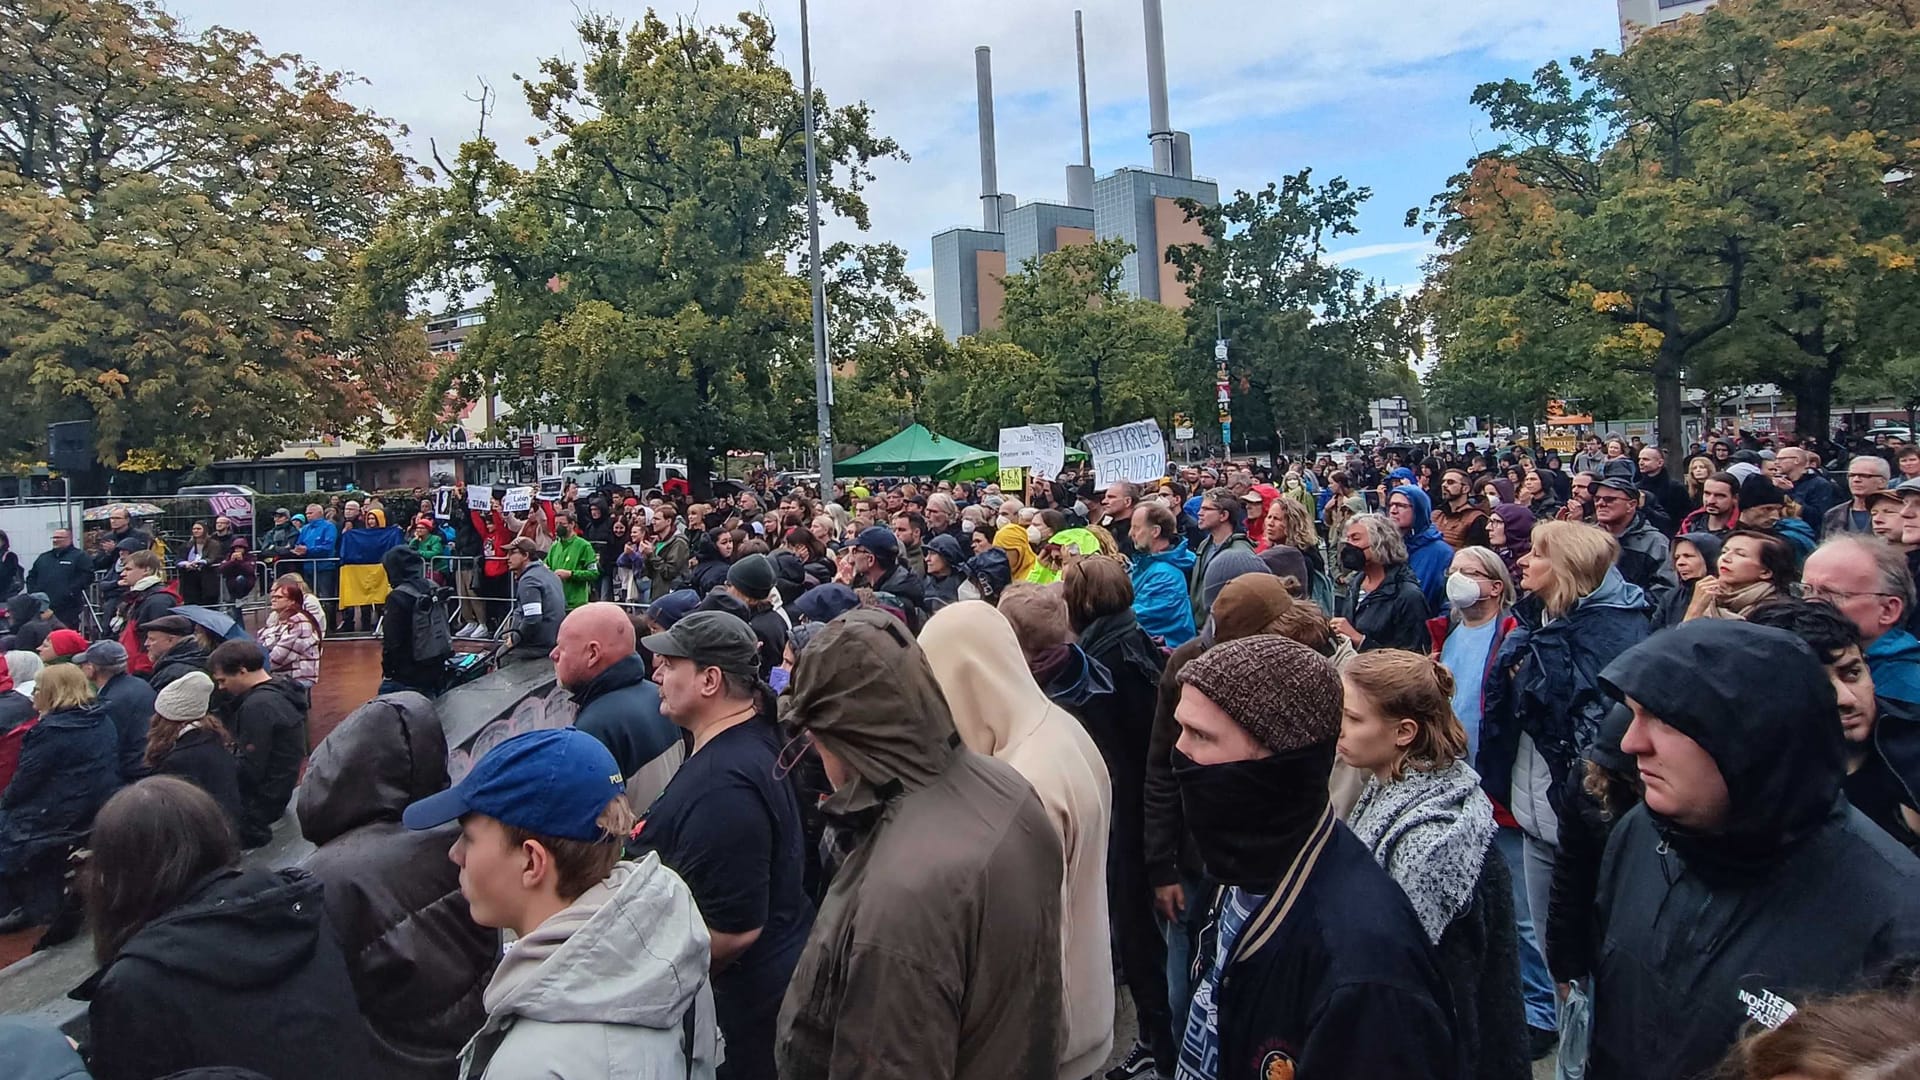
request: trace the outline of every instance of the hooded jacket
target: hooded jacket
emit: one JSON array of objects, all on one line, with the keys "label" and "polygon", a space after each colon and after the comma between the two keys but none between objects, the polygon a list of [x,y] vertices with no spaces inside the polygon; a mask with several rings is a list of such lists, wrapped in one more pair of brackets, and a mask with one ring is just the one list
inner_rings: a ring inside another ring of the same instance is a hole
[{"label": "hooded jacket", "polygon": [[1157,553],[1136,550],[1130,562],[1130,575],[1134,594],[1133,609],[1141,627],[1169,649],[1176,648],[1192,638],[1196,632],[1188,583],[1196,558],[1183,538],[1166,551]]},{"label": "hooded jacket", "polygon": [[393,1080],[449,1078],[457,1073],[459,1051],[487,1017],[480,994],[498,959],[498,934],[474,923],[459,886],[459,868],[446,856],[459,831],[453,824],[422,832],[405,829],[400,819],[405,806],[448,786],[445,736],[430,700],[406,691],[379,697],[354,711],[315,749],[294,806],[304,837],[319,847],[303,865],[325,887],[327,917],[341,944],[360,1013],[371,1028],[372,1077]]},{"label": "hooded jacket", "polygon": [[1677,572],[1672,565],[1670,540],[1651,524],[1644,513],[1637,513],[1618,539],[1621,551],[1615,566],[1627,582],[1640,588],[1646,592],[1653,611],[1658,611],[1680,587]]},{"label": "hooded jacket", "polygon": [[1413,518],[1411,528],[1402,532],[1408,552],[1408,563],[1419,583],[1428,605],[1427,618],[1444,614],[1447,609],[1445,581],[1454,553],[1432,521],[1431,502],[1426,492],[1413,484],[1403,484],[1392,489],[1392,494],[1404,495],[1412,506]]},{"label": "hooded jacket", "polygon": [[[128,669],[131,674],[151,677],[155,672],[156,664],[146,653],[138,626],[166,615],[182,601],[174,585],[156,580],[146,588],[127,591],[122,598],[116,619],[120,624],[118,639],[129,655]],[[200,656],[203,663],[206,653],[202,649]],[[165,683],[154,682],[155,690]]]},{"label": "hooded jacket", "polygon": [[49,712],[24,733],[17,766],[0,799],[0,874],[22,873],[37,858],[84,840],[97,810],[120,787],[116,731],[106,709],[96,703],[82,707]]},{"label": "hooded jacket", "polygon": [[1595,975],[1591,1076],[1598,1080],[1620,1077],[1689,1078],[1704,1074],[1723,1057],[1749,1018],[1771,1026],[1812,996],[1855,989],[1885,963],[1920,950],[1920,863],[1842,799],[1843,749],[1833,692],[1811,647],[1786,631],[1733,621],[1695,620],[1627,652],[1606,667],[1600,681],[1617,698],[1631,697],[1712,756],[1727,789],[1726,827],[1708,832],[1688,828],[1641,805],[1624,815],[1607,845],[1598,899],[1600,946]]},{"label": "hooded jacket", "polygon": [[382,639],[382,674],[384,678],[426,693],[437,693],[446,680],[446,656],[415,659],[415,614],[421,604],[431,602],[427,592],[435,587],[425,579],[426,564],[420,554],[406,547],[396,547],[384,553],[382,564],[391,587],[385,605]]},{"label": "hooded jacket", "polygon": [[1495,549],[1509,572],[1517,581],[1521,573],[1518,560],[1531,552],[1531,532],[1536,522],[1534,515],[1526,508],[1510,502],[1504,502],[1492,508],[1492,513],[1499,518],[1503,526],[1505,543]]},{"label": "hooded jacket", "polygon": [[[1611,703],[1599,682],[1600,670],[1651,633],[1646,595],[1623,578],[1617,569],[1609,569],[1600,586],[1560,617],[1537,627],[1524,623],[1503,641],[1487,688],[1481,735],[1480,766],[1488,793],[1523,821],[1535,821],[1541,840],[1554,841],[1545,828],[1562,813],[1563,795],[1577,759],[1594,740]],[[1512,778],[1522,732],[1529,737],[1548,774],[1525,791],[1514,790]]]},{"label": "hooded jacket", "polygon": [[253,847],[266,841],[274,824],[285,811],[309,748],[307,727],[309,696],[307,688],[287,676],[276,676],[232,698],[225,707],[226,725],[234,739],[242,804],[240,835],[244,847]]},{"label": "hooded jacket", "polygon": [[1073,716],[1049,699],[1031,679],[1022,677],[1026,663],[1011,624],[989,604],[969,601],[946,608],[928,621],[920,640],[951,709],[955,726],[969,749],[1005,761],[1024,776],[1039,795],[1060,838],[1065,869],[1062,885],[1062,969],[1067,1019],[1059,1076],[1075,1080],[1094,1074],[1111,1051],[1113,1036],[1113,979],[1108,922],[1106,862],[1113,801],[1110,778],[1098,746]]},{"label": "hooded jacket", "polygon": [[1880,696],[1911,705],[1920,705],[1920,639],[1903,629],[1897,627],[1886,632],[1862,651],[1873,676],[1876,693]]},{"label": "hooded jacket", "polygon": [[72,994],[89,1002],[90,1063],[95,1080],[144,1080],[199,1066],[221,1065],[247,1068],[279,1080],[323,1080],[370,1075],[366,1028],[357,1010],[340,947],[326,919],[320,882],[302,871],[228,868],[205,877],[183,902],[139,929],[107,964]]},{"label": "hooded jacket", "polygon": [[460,1078],[564,1077],[568,1080],[669,1080],[711,1080],[720,1058],[712,995],[707,976],[711,940],[685,884],[650,852],[642,861],[618,863],[611,874],[517,942],[500,963],[484,993],[487,1021],[462,1053]]},{"label": "hooded jacket", "polygon": [[575,532],[568,536],[555,538],[546,552],[545,562],[548,567],[557,572],[565,569],[571,575],[562,581],[567,609],[571,610],[584,605],[591,598],[592,586],[598,579],[600,572],[600,555],[589,540]]},{"label": "hooded jacket", "polygon": [[1363,652],[1387,648],[1421,651],[1430,638],[1425,626],[1430,616],[1426,597],[1412,568],[1405,563],[1388,568],[1380,586],[1362,596],[1363,575],[1355,573],[1349,581],[1345,607],[1352,625],[1364,638],[1359,647]]},{"label": "hooded jacket", "polygon": [[1058,1075],[1064,1039],[1061,951],[1063,847],[1041,798],[1013,767],[965,748],[925,654],[895,618],[864,608],[844,615],[820,632],[803,655],[781,707],[785,723],[809,731],[854,773],[823,805],[831,847],[844,856],[828,888],[781,1008],[776,1048],[780,1075],[787,1080],[937,1076],[963,1080],[1040,1080]]},{"label": "hooded jacket", "polygon": [[[1667,596],[1664,604],[1654,609],[1653,622],[1656,629],[1677,625],[1684,620],[1686,612],[1691,604],[1697,581],[1680,580],[1676,569],[1677,590]],[[1673,539],[1674,545],[1683,540],[1693,545],[1705,564],[1705,576],[1717,575],[1717,562],[1723,543],[1721,536],[1703,532],[1695,533],[1683,532]]]}]

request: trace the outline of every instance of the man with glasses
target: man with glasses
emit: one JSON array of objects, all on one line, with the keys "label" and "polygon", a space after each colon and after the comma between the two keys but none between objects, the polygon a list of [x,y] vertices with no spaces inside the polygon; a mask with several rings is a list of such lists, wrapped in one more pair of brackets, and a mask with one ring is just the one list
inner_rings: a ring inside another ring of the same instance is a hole
[{"label": "man with glasses", "polygon": [[1243,504],[1231,489],[1216,487],[1202,495],[1198,513],[1198,521],[1202,539],[1195,551],[1196,559],[1188,575],[1190,605],[1196,626],[1204,625],[1208,614],[1201,600],[1207,567],[1223,551],[1237,549],[1252,553],[1253,545],[1242,529]]},{"label": "man with glasses", "polygon": [[1619,541],[1621,550],[1616,566],[1626,580],[1646,591],[1655,611],[1662,610],[1666,600],[1680,589],[1677,572],[1672,565],[1670,541],[1646,521],[1640,510],[1641,495],[1631,479],[1616,476],[1604,479],[1595,486],[1593,500],[1594,523],[1609,532]]},{"label": "man with glasses", "polygon": [[1860,632],[1862,651],[1871,670],[1877,692],[1883,697],[1910,704],[1920,704],[1920,642],[1904,626],[1915,599],[1914,582],[1903,555],[1884,541],[1871,535],[1848,533],[1827,540],[1808,558],[1802,576],[1808,597],[1828,601],[1853,623]]},{"label": "man with glasses", "polygon": [[780,742],[770,696],[760,679],[760,641],[745,621],[722,611],[694,611],[641,643],[655,658],[661,713],[692,736],[692,751],[636,829],[635,845],[658,853],[662,862],[686,880],[711,937],[714,998],[727,1052],[719,1077],[755,1078],[774,1075],[774,1033],[780,1005],[811,926],[813,911],[803,889],[804,852],[799,803],[779,764]]},{"label": "man with glasses", "polygon": [[1847,485],[1852,498],[1831,508],[1822,519],[1821,537],[1834,537],[1844,533],[1870,534],[1872,521],[1868,501],[1870,496],[1887,488],[1892,469],[1884,458],[1871,455],[1859,455],[1850,460],[1847,470]]}]

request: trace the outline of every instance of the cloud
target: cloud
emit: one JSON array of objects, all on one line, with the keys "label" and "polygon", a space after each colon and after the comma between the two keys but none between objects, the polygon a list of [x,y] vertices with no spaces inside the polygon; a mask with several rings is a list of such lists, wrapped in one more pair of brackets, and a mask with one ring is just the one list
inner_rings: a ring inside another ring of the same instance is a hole
[{"label": "cloud", "polygon": [[1328,252],[1328,260],[1335,263],[1354,263],[1389,256],[1413,254],[1424,256],[1436,250],[1432,241],[1408,241],[1365,245]]},{"label": "cloud", "polygon": [[[1377,191],[1363,218],[1356,259],[1416,254],[1398,218],[1433,193],[1473,154],[1483,128],[1466,98],[1480,80],[1524,74],[1548,59],[1618,44],[1611,5],[1502,0],[1295,0],[1280,10],[1269,0],[1179,0],[1166,10],[1167,56],[1173,126],[1193,132],[1196,172],[1219,179],[1224,190],[1252,189],[1309,165],[1319,180],[1339,174]],[[1064,198],[1064,166],[1080,157],[1072,0],[971,0],[967,3],[840,0],[812,6],[815,82],[835,104],[864,99],[874,108],[876,129],[898,139],[913,161],[882,163],[870,195],[874,238],[903,244],[915,267],[927,267],[932,233],[979,219],[974,45],[993,47],[1000,188],[1027,200]],[[484,79],[499,95],[488,129],[509,156],[529,162],[525,138],[537,130],[512,75],[533,73],[542,56],[579,56],[572,5],[493,0],[335,0],[320,19],[310,5],[254,0],[174,0],[168,5],[192,27],[219,24],[254,31],[269,50],[299,52],[323,66],[353,70],[369,80],[348,96],[410,126],[407,149],[424,160],[431,139],[446,153],[475,130],[479,106],[468,99]],[[1077,0],[1084,9],[1095,165],[1099,173],[1149,161],[1141,7],[1135,0]],[[769,6],[789,68],[800,62],[796,3]],[[664,14],[717,22],[735,10],[683,2],[655,4]],[[833,223],[828,240],[855,235],[846,223]],[[1417,278],[1417,257],[1395,269]],[[621,5],[616,12],[631,19],[639,6]]]}]

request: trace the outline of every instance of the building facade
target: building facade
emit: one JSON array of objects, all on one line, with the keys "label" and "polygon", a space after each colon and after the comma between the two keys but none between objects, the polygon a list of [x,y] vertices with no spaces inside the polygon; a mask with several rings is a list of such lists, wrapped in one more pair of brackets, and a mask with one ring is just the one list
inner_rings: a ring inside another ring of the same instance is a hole
[{"label": "building facade", "polygon": [[1631,43],[1641,30],[1675,21],[1688,15],[1701,12],[1712,6],[1713,0],[1616,0],[1621,30],[1623,47]]}]

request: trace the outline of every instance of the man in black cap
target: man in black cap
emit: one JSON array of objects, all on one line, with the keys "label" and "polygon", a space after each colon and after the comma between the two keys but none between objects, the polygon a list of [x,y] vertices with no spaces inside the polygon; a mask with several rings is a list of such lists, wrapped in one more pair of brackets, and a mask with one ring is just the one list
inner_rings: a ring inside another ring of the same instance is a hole
[{"label": "man in black cap", "polygon": [[1641,512],[1641,493],[1630,478],[1610,474],[1594,486],[1593,500],[1595,524],[1611,533],[1619,541],[1621,550],[1617,566],[1626,580],[1647,592],[1655,610],[1661,610],[1665,600],[1680,589],[1677,572],[1672,565],[1670,541],[1648,522]]},{"label": "man in black cap", "polygon": [[756,553],[739,559],[728,568],[726,589],[746,606],[748,624],[758,639],[760,652],[759,678],[766,679],[773,668],[782,664],[789,628],[787,618],[774,607],[772,600],[775,588],[775,576],[772,563],[766,555]]},{"label": "man in black cap", "polygon": [[925,585],[923,580],[901,561],[898,539],[890,529],[877,525],[861,530],[850,549],[851,580],[842,580],[843,584],[856,588],[865,587],[873,589],[882,604],[900,610],[910,628],[917,632],[925,617]]},{"label": "man in black cap", "polygon": [[641,821],[634,843],[655,852],[688,883],[711,936],[714,992],[727,1058],[719,1077],[757,1078],[774,1075],[773,1038],[778,1008],[811,925],[812,909],[803,890],[804,852],[798,802],[779,765],[781,743],[760,676],[760,643],[747,623],[720,611],[695,611],[641,642],[654,657],[663,713],[692,736],[691,754]]},{"label": "man in black cap", "polygon": [[1621,749],[1635,758],[1646,801],[1623,816],[1610,839],[1597,902],[1603,949],[1596,968],[1589,1078],[1678,1079],[1710,1073],[1750,1020],[1774,1027],[1811,997],[1861,988],[1886,963],[1920,950],[1920,863],[1842,798],[1844,743],[1835,690],[1812,647],[1787,631],[1731,619],[1686,622],[1622,653],[1598,677],[1603,688],[1633,712]]},{"label": "man in black cap", "polygon": [[292,521],[289,507],[279,507],[274,510],[272,526],[260,537],[260,548],[262,557],[270,562],[293,556],[293,547],[298,543],[299,527]]},{"label": "man in black cap", "polygon": [[208,652],[198,641],[193,623],[179,615],[167,615],[139,624],[138,629],[143,638],[146,653],[153,666],[148,681],[156,693],[174,680],[192,671],[207,671]]}]

